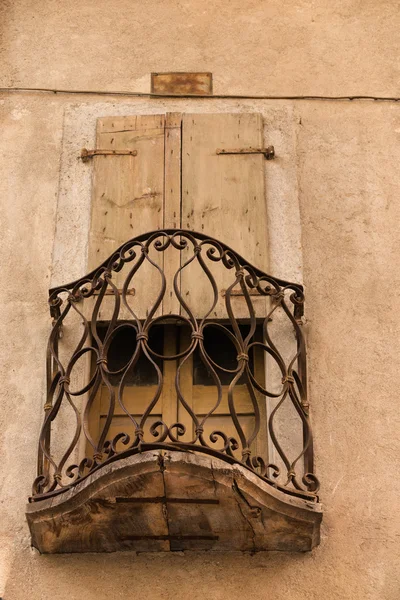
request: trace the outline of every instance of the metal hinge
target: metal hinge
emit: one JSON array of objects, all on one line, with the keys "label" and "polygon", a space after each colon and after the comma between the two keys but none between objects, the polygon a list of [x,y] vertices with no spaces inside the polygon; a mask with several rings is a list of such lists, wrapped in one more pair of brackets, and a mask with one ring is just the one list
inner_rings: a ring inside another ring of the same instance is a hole
[{"label": "metal hinge", "polygon": [[235,149],[217,149],[215,153],[218,155],[255,154],[263,154],[266,160],[271,160],[275,158],[275,153],[274,146],[269,146],[265,148],[255,148],[249,147],[251,148]]},{"label": "metal hinge", "polygon": [[137,150],[125,150],[121,151],[100,149],[89,150],[85,148],[82,148],[80,157],[84,163],[91,159],[95,156],[102,155],[122,156],[128,155],[133,156],[137,156]]}]

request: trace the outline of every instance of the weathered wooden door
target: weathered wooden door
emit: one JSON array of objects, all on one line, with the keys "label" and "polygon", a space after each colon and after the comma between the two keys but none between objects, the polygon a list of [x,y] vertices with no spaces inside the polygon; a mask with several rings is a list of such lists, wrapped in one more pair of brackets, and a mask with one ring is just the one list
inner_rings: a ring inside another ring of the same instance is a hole
[{"label": "weathered wooden door", "polygon": [[[261,154],[239,154],[242,148],[259,148],[263,146],[263,124],[261,115],[256,113],[214,114],[190,114],[169,113],[157,115],[143,115],[131,117],[108,117],[98,119],[96,145],[97,150],[136,151],[136,155],[99,155],[94,158],[92,208],[88,258],[89,267],[93,268],[106,258],[119,246],[134,236],[147,231],[171,228],[181,228],[201,232],[224,242],[252,263],[264,270],[268,269],[267,213],[265,200],[264,169],[265,157]],[[181,388],[186,400],[200,416],[206,414],[214,401],[214,391],[198,363],[198,357],[192,356],[181,371]],[[193,438],[193,426],[187,413],[178,403],[175,388],[176,361],[165,361],[162,400],[148,424],[161,417],[168,424],[179,421],[187,424],[186,440]],[[201,318],[211,298],[210,284],[201,272],[192,265],[181,272],[181,292],[196,317]],[[144,378],[132,382],[125,390],[124,401],[127,408],[137,413],[147,405],[154,390],[154,381]],[[142,290],[157,289],[159,278],[154,269],[142,269],[141,280],[135,282],[135,312],[144,319],[151,299]],[[174,325],[165,325],[159,340],[166,355],[175,354],[187,341],[185,328]],[[224,398],[218,410],[208,422],[206,434],[215,429],[227,430],[228,435],[235,436],[227,402],[228,381],[223,383]],[[216,265],[213,274],[221,294],[211,318],[222,323],[228,320],[223,296],[230,276],[220,265]],[[171,282],[174,274],[185,260],[185,254],[172,250],[151,257],[163,268],[167,281]],[[246,420],[252,421],[253,409],[244,383],[240,382],[236,389],[238,412],[246,429]],[[185,314],[175,295],[167,290],[160,314]],[[249,315],[244,299],[238,292],[233,299],[235,315],[245,323]],[[108,392],[103,385],[99,394],[97,414],[104,419],[104,406],[108,401]],[[126,429],[128,418],[121,410],[112,426],[112,433]],[[264,370],[263,357],[254,353],[253,367],[262,381]],[[255,300],[257,316],[265,316],[265,300],[259,296]],[[221,358],[230,354],[219,337]],[[95,418],[92,427],[97,427]],[[120,284],[117,274],[116,285]]]}]

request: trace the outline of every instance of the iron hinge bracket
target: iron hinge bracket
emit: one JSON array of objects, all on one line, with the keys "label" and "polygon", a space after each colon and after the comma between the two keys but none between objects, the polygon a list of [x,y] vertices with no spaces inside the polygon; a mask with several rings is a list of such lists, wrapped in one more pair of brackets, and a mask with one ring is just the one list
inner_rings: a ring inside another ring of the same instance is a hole
[{"label": "iron hinge bracket", "polygon": [[266,160],[271,160],[275,158],[275,153],[274,146],[269,146],[265,148],[255,148],[249,147],[251,148],[235,149],[217,149],[216,152],[217,155],[231,155],[244,154],[242,155],[249,154],[263,154]]},{"label": "iron hinge bracket", "polygon": [[84,147],[81,151],[80,157],[83,162],[87,162],[95,156],[101,155],[108,156],[106,155],[117,156],[137,156],[137,150],[125,150],[121,151],[111,150],[99,149],[89,150]]}]

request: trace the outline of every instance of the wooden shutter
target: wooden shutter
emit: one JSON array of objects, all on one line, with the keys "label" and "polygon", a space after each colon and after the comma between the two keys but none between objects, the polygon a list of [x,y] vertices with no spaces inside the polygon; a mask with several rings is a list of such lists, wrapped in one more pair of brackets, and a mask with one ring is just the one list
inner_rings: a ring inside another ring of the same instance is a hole
[{"label": "wooden shutter", "polygon": [[163,227],[164,171],[164,115],[144,115],[131,117],[110,117],[98,119],[97,126],[96,148],[108,150],[137,150],[137,156],[119,156],[102,155],[94,157],[92,207],[89,249],[89,268],[94,267],[107,257],[119,246],[134,236],[144,232]]},{"label": "wooden shutter", "polygon": [[[181,228],[181,149],[182,115],[179,113],[167,113],[165,127],[165,195],[163,228]],[[164,314],[180,314],[180,305],[173,290],[172,280],[175,274],[179,268],[181,259],[180,253],[171,248],[164,253],[164,269],[167,285],[166,291],[163,302],[163,310]]]},{"label": "wooden shutter", "polygon": [[264,184],[264,167],[265,159],[262,154],[241,154],[218,155],[217,150],[263,147],[263,131],[262,116],[256,112],[247,114],[183,114],[182,154],[182,227],[206,233],[220,239],[261,268],[267,268],[267,253],[266,214]]},{"label": "wooden shutter", "polygon": [[89,268],[93,268],[110,255],[117,247],[138,234],[162,228],[178,227],[206,233],[226,243],[252,263],[264,269],[268,269],[268,248],[264,177],[264,158],[262,154],[242,154],[217,155],[217,149],[228,150],[263,146],[263,118],[259,113],[211,114],[190,114],[168,113],[165,115],[141,115],[130,117],[107,117],[97,120],[96,149],[126,151],[137,150],[137,156],[100,155],[93,158],[93,185],[91,221],[88,258]]},{"label": "wooden shutter", "polygon": [[[147,231],[165,228],[181,228],[202,232],[226,243],[250,262],[264,270],[268,270],[268,246],[264,175],[265,157],[261,154],[218,154],[217,150],[235,150],[263,147],[263,122],[260,114],[190,114],[168,113],[164,115],[147,115],[128,117],[109,117],[98,119],[96,149],[125,151],[137,150],[137,156],[98,156],[94,158],[91,226],[89,244],[89,267],[94,268],[119,246],[131,238]],[[152,419],[161,416],[169,425],[177,419],[187,424],[187,438],[192,438],[192,422],[180,405],[178,410],[174,379],[176,367],[175,360],[164,363],[166,369],[162,401]],[[183,368],[181,385],[184,396],[198,414],[206,414],[215,401],[215,395],[210,388],[193,385],[193,365],[190,359]],[[201,317],[207,304],[208,282],[196,277],[196,271],[183,269],[181,277],[182,292],[197,317]],[[154,257],[163,268],[169,284],[185,255],[172,250]],[[228,434],[235,436],[228,412],[225,386],[224,399],[216,414],[208,421],[207,431],[229,427]],[[238,413],[245,429],[252,426],[253,412],[245,387],[237,386]],[[166,353],[176,353],[179,343],[186,345],[185,332],[178,334],[179,327],[169,326],[165,336]],[[170,287],[165,296],[162,313],[180,313],[181,308]],[[226,288],[232,281],[232,274],[217,266],[215,276],[219,290]],[[249,317],[245,302],[240,293],[233,300],[237,318]],[[145,274],[145,289],[159,288],[159,276],[150,268]],[[212,318],[217,319],[227,318],[223,294]],[[144,294],[143,303],[135,296],[135,310],[143,319],[147,308]],[[265,299],[254,298],[258,316],[265,316]],[[261,380],[264,369],[262,357],[255,356],[255,365]],[[148,388],[139,395],[144,407],[153,390]],[[127,388],[127,404],[131,404],[131,394]],[[101,402],[108,402],[104,389]],[[123,425],[116,421],[117,429]],[[264,405],[260,413],[265,414]]]},{"label": "wooden shutter", "polygon": [[[109,117],[98,119],[97,126],[96,148],[102,150],[137,151],[137,156],[111,155],[98,155],[93,158],[93,181],[91,223],[89,239],[88,259],[89,269],[94,268],[109,256],[121,245],[136,235],[163,227],[164,185],[164,135],[165,115],[140,115],[131,117]],[[144,319],[148,307],[148,298],[143,290],[146,283],[146,290],[154,290],[154,297],[161,277],[149,264],[144,264],[134,289],[137,314]],[[150,257],[163,267],[163,257],[158,252]],[[113,279],[118,288],[125,273],[115,275]],[[106,319],[108,310],[103,310]]]},{"label": "wooden shutter", "polygon": [[[217,154],[217,150],[237,150],[249,148],[260,148],[264,145],[262,115],[252,114],[183,114],[182,119],[182,227],[204,233],[225,242],[252,264],[264,269],[268,269],[268,246],[264,175],[265,159],[262,154]],[[206,415],[216,402],[216,388],[193,384],[193,357],[186,362],[182,372],[182,386],[185,398],[199,417]],[[210,296],[210,283],[192,268],[181,272],[182,294],[197,317],[202,317],[209,306]],[[229,387],[225,385],[223,389],[223,400],[215,413],[206,421],[205,436],[209,436],[212,431],[222,430],[229,436],[238,437],[229,413],[227,396]],[[249,433],[254,426],[254,411],[246,386],[242,384],[236,386],[234,394],[238,417],[245,431]],[[228,271],[219,263],[214,268],[210,265],[220,290],[228,287],[234,281],[234,274]],[[243,318],[250,316],[244,299],[239,292],[232,300],[236,317]],[[183,407],[179,405],[177,418],[187,426],[186,439],[193,437],[193,424]],[[258,379],[262,380],[264,372],[264,355],[256,351],[254,359],[254,366]],[[227,316],[223,295],[211,318],[224,320]],[[255,296],[253,300],[258,316],[265,316],[266,306],[265,299]],[[265,432],[261,431],[257,439],[258,448],[252,450],[262,452],[265,448]],[[261,418],[265,418],[265,402],[259,397]],[[216,446],[221,444],[220,438]]]},{"label": "wooden shutter", "polygon": [[[259,148],[263,146],[263,126],[262,117],[259,113],[233,114],[183,114],[182,137],[182,227],[205,233],[223,241],[251,263],[267,271],[268,265],[267,219],[265,199],[264,170],[265,159],[262,154],[217,154],[217,150],[237,150],[247,148]],[[207,295],[208,283],[204,280],[195,286],[196,293],[190,303],[199,317],[209,301]],[[216,268],[215,273],[218,278],[218,287],[224,289],[232,282],[232,274],[221,268]],[[193,281],[190,271],[182,270],[182,289],[191,294]],[[238,316],[246,317],[246,309],[243,298],[234,302]],[[213,317],[222,318],[226,315],[222,297]],[[257,298],[261,311],[265,312],[263,299]]]}]

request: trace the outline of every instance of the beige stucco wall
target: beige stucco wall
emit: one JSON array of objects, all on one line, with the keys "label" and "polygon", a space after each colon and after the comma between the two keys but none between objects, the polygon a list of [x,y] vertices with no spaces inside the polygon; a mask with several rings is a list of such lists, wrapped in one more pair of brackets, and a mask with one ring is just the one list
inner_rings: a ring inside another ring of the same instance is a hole
[{"label": "beige stucco wall", "polygon": [[400,40],[398,34],[398,3],[394,0],[290,0],[283,2],[279,0],[115,0],[66,1],[2,0],[6,7],[6,30],[4,38],[7,47],[5,84],[104,90],[114,89],[148,91],[149,72],[177,70],[192,71],[210,70],[214,73],[215,93],[272,94],[295,95],[309,94],[326,95],[360,94],[397,96],[398,92]]},{"label": "beige stucco wall", "polygon": [[[220,599],[235,596],[299,600],[308,599],[397,600],[400,593],[400,540],[398,459],[400,447],[396,386],[399,369],[399,281],[398,256],[399,224],[400,103],[375,101],[262,101],[262,111],[290,115],[274,133],[276,152],[284,145],[287,151],[271,166],[276,174],[269,193],[279,199],[278,187],[289,181],[287,195],[295,194],[300,208],[303,276],[306,285],[311,406],[315,437],[317,472],[322,482],[321,497],[325,510],[321,545],[310,554],[209,555],[205,554],[39,556],[31,547],[23,510],[35,472],[36,448],[44,400],[44,355],[49,324],[46,297],[55,255],[56,220],[65,218],[60,210],[65,194],[68,115],[91,113],[100,97],[26,93],[0,94],[1,135],[0,144],[1,229],[0,380],[1,469],[0,474],[0,591],[5,600],[92,599],[145,596],[154,600],[179,597]],[[296,1],[170,2],[17,0],[1,3],[1,86],[148,91],[151,70],[208,70],[213,72],[217,94],[272,95],[349,95],[397,96],[400,12],[397,1]],[[138,111],[138,98],[102,97],[107,114],[128,107]],[[175,100],[183,110],[213,109],[217,100]],[[235,100],[225,100],[224,110],[238,110],[241,105]],[[71,200],[80,196],[75,178],[70,188]],[[173,106],[165,101],[150,99],[156,109]],[[286,168],[289,177],[279,181]]]}]

